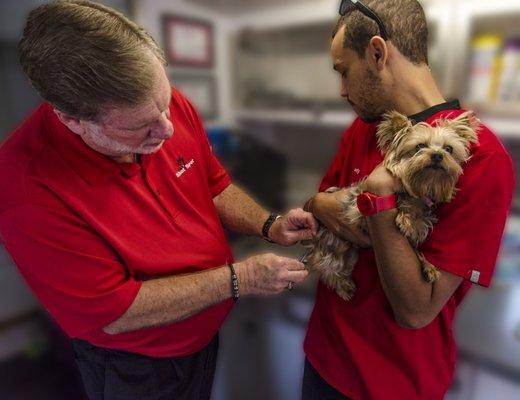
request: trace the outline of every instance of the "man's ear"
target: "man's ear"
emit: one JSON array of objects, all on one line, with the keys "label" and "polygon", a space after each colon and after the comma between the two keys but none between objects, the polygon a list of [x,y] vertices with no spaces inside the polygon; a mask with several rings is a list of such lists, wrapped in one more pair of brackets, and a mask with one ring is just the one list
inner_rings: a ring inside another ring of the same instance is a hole
[{"label": "man's ear", "polygon": [[366,56],[369,57],[368,60],[374,63],[375,68],[379,71],[383,70],[387,62],[388,56],[388,49],[386,41],[379,36],[374,36],[370,41],[367,50]]},{"label": "man's ear", "polygon": [[55,108],[54,107],[54,112],[62,123],[66,126],[73,132],[79,135],[81,135],[85,132],[85,128],[84,125],[80,119],[76,117],[73,117]]}]

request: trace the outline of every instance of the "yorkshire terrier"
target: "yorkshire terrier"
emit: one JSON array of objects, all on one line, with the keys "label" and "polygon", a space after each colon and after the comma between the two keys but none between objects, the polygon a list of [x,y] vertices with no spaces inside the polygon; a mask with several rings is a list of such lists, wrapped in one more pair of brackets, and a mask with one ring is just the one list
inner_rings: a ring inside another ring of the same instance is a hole
[{"label": "yorkshire terrier", "polygon": [[[432,126],[424,122],[414,124],[405,116],[393,110],[385,115],[376,132],[379,148],[384,156],[384,165],[390,173],[399,179],[402,184],[403,191],[397,194],[398,214],[396,218],[396,226],[415,249],[423,242],[436,221],[435,209],[439,204],[451,202],[457,191],[456,184],[462,172],[462,165],[470,159],[470,145],[477,142],[477,134],[479,123],[471,110],[454,119],[439,119]],[[337,292],[339,296],[346,300],[351,300],[357,289],[351,275],[358,258],[358,246],[340,238],[321,225],[315,238],[304,244],[309,249],[303,260],[309,270],[319,272],[322,281]],[[344,220],[348,221],[352,228],[368,233],[366,220],[357,207],[357,195],[364,191],[364,179],[350,186],[347,195],[342,199]],[[433,283],[441,274],[420,252],[415,250],[426,282]],[[337,191],[339,188],[330,188],[329,192]]]}]

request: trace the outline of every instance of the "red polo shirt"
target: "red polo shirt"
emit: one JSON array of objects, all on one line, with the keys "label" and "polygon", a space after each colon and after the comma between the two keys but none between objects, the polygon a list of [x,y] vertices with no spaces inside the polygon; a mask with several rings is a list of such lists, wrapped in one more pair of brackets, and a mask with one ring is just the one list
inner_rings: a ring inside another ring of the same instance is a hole
[{"label": "red polo shirt", "polygon": [[[457,308],[471,285],[469,279],[488,287],[492,277],[504,227],[511,203],[514,180],[511,158],[497,138],[488,128],[484,127],[479,134],[479,145],[473,146],[471,159],[464,167],[464,172],[458,183],[460,191],[451,203],[441,206],[437,213],[439,220],[421,250],[429,261],[439,268],[467,279],[459,287],[433,322],[421,329],[414,330],[401,328],[395,321],[392,310],[380,282],[373,251],[362,250],[353,274],[358,289],[352,301],[344,301],[325,285],[319,284],[315,306],[309,324],[304,346],[307,358],[320,375],[332,386],[345,395],[353,399],[409,400],[442,399],[452,382],[456,357],[456,346],[452,333],[452,322]],[[332,186],[345,187],[367,176],[384,159],[378,150],[375,134],[377,124],[367,124],[357,119],[343,136],[339,152],[322,182],[320,191]],[[453,118],[460,114],[461,110],[446,110],[429,115],[428,123],[443,116]]]},{"label": "red polo shirt", "polygon": [[43,104],[4,142],[0,150],[0,179],[2,190],[0,201],[0,233],[5,246],[27,282],[43,305],[70,337],[86,340],[97,346],[134,352],[150,356],[162,357],[186,355],[202,349],[216,333],[231,308],[232,302],[226,301],[178,323],[116,335],[105,334],[101,329],[122,316],[134,300],[143,281],[168,275],[194,272],[218,266],[233,258],[212,199],[230,185],[230,179],[211,151],[201,122],[190,103],[178,91],[173,90],[170,106],[174,134],[157,153],[143,156],[140,163],[119,164],[88,147],[79,136],[70,131],[58,120],[49,104]]}]

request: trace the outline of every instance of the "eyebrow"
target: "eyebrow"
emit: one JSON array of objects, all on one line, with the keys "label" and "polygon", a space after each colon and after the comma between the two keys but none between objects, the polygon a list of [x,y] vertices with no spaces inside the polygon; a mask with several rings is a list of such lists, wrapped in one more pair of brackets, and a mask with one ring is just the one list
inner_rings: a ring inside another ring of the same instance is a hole
[{"label": "eyebrow", "polygon": [[[122,128],[123,130],[136,131],[143,128],[157,120],[157,118],[144,122],[140,123],[137,127],[129,128]],[[171,101],[172,93],[173,95],[171,86],[170,85],[170,94],[168,98],[168,103],[167,107],[168,109]]]},{"label": "eyebrow", "polygon": [[152,123],[154,121],[148,121],[148,122],[138,125],[140,126],[130,128],[130,127],[121,128],[124,130],[131,131],[136,131],[141,129]]}]

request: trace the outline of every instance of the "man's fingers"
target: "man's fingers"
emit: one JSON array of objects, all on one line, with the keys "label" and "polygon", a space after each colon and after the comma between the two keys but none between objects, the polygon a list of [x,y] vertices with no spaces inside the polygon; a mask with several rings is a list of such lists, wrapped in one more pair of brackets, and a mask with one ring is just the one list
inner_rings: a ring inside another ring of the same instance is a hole
[{"label": "man's fingers", "polygon": [[317,221],[312,214],[308,213],[306,213],[306,225],[311,231],[314,235],[317,231],[318,227],[318,225]]},{"label": "man's fingers", "polygon": [[288,232],[286,236],[286,237],[289,242],[294,243],[305,240],[309,240],[313,238],[315,234],[314,233],[311,229],[303,229],[298,231]]},{"label": "man's fingers", "polygon": [[308,240],[312,239],[315,235],[316,231],[314,231],[310,229],[305,229],[307,230],[301,231],[299,233],[300,238],[299,241]]},{"label": "man's fingers", "polygon": [[291,246],[295,244],[300,241],[312,239],[314,235],[313,235],[312,231],[311,231],[307,229],[305,230],[295,231],[291,231],[287,232],[284,234],[282,239],[278,242],[280,245],[287,246]]},{"label": "man's fingers", "polygon": [[316,220],[312,214],[301,209],[293,209],[288,214],[288,221],[296,228],[308,228],[316,230],[318,225]]},{"label": "man's fingers", "polygon": [[295,259],[287,258],[284,259],[284,264],[288,271],[294,271],[305,270],[305,265],[301,262]]},{"label": "man's fingers", "polygon": [[306,279],[309,274],[310,273],[306,270],[302,270],[298,271],[288,271],[287,278],[286,276],[287,281],[293,282],[296,283],[301,282]]}]

